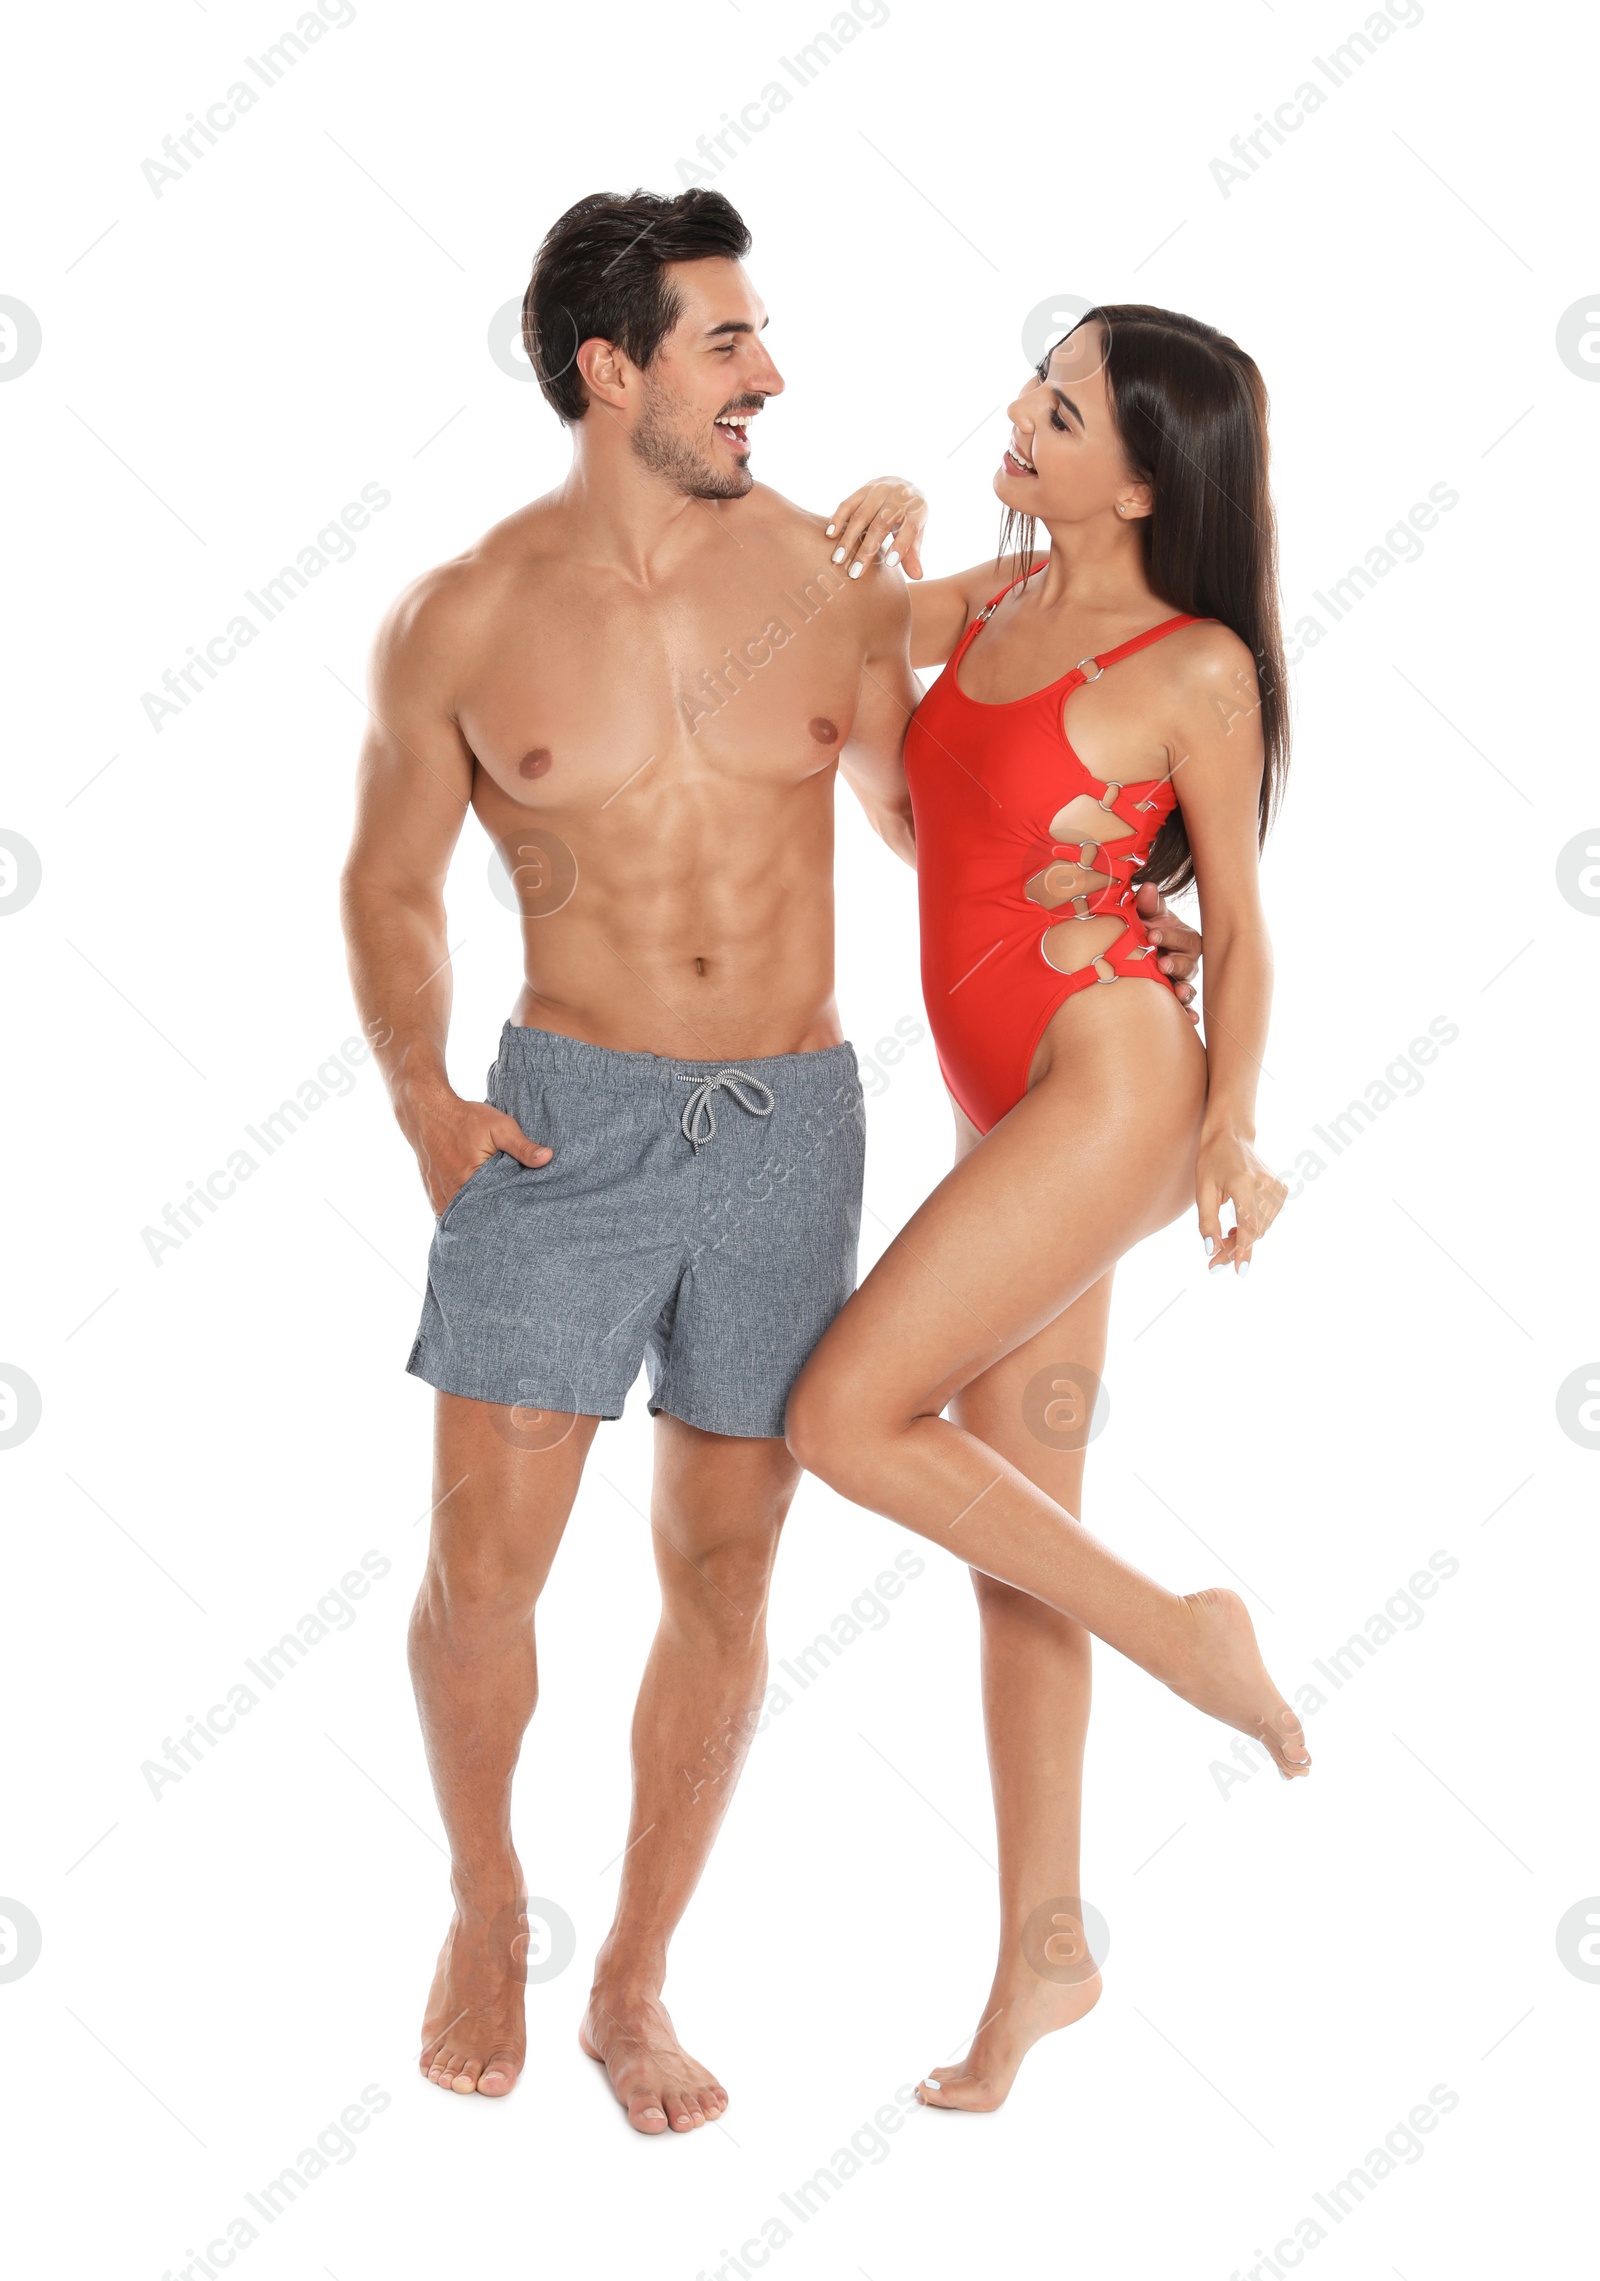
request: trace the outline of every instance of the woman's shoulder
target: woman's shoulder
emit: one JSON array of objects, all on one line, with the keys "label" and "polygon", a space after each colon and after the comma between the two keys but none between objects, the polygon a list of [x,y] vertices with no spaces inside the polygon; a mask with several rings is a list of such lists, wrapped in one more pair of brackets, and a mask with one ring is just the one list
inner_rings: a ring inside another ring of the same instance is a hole
[{"label": "woman's shoulder", "polygon": [[1248,644],[1221,620],[1201,617],[1188,626],[1181,628],[1163,645],[1185,683],[1203,691],[1222,686],[1232,687],[1240,672],[1255,676],[1255,662]]},{"label": "woman's shoulder", "polygon": [[992,558],[938,579],[928,579],[912,584],[912,663],[920,669],[946,664],[970,625],[988,605],[1008,591],[1028,566],[1016,555],[997,559]]},{"label": "woman's shoulder", "polygon": [[[1193,756],[1210,749],[1258,752],[1263,705],[1255,660],[1246,641],[1221,621],[1205,619],[1182,628],[1154,648],[1154,657],[1166,652],[1164,704],[1173,735]],[[1252,724],[1256,733],[1237,743],[1234,729]]]}]

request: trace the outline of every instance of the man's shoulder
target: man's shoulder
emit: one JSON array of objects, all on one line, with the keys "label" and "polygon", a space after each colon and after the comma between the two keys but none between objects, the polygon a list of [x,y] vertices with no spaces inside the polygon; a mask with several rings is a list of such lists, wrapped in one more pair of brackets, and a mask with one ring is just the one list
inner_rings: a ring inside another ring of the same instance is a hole
[{"label": "man's shoulder", "polygon": [[742,543],[748,543],[751,532],[770,547],[786,574],[811,584],[820,581],[824,591],[848,589],[873,622],[896,625],[909,608],[904,574],[877,561],[867,564],[859,580],[851,580],[843,567],[832,564],[833,542],[827,535],[828,514],[801,507],[768,486],[757,484],[739,505],[744,512],[740,527]]},{"label": "man's shoulder", "polygon": [[730,503],[741,532],[752,532],[775,546],[789,548],[799,554],[814,554],[825,533],[826,515],[803,508],[767,484],[755,483],[742,499]]},{"label": "man's shoulder", "polygon": [[411,644],[456,646],[493,621],[499,609],[536,579],[546,559],[554,570],[559,550],[555,530],[556,511],[551,500],[536,500],[494,526],[457,555],[423,572],[402,591],[388,613],[385,631],[389,640],[402,639]]}]

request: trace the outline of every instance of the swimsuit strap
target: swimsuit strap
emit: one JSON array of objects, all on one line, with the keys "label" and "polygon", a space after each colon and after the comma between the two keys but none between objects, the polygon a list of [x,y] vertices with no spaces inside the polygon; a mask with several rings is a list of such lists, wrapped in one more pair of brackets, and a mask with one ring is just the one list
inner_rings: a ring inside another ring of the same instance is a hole
[{"label": "swimsuit strap", "polygon": [[[1098,679],[1106,669],[1188,625],[1208,621],[1193,612],[1173,616],[1110,650],[1082,660],[1063,679],[1088,683]],[[1048,556],[1031,570],[1008,583],[972,618],[950,660],[948,670],[954,673],[979,628],[987,623],[1001,603],[1017,587],[1048,566]]]},{"label": "swimsuit strap", "polygon": [[[1074,672],[1087,681],[1097,680],[1106,668],[1147,647],[1186,626],[1204,621],[1196,614],[1180,614],[1166,620],[1106,652],[1080,661]],[[1084,670],[1091,665],[1097,669],[1093,674]]]},{"label": "swimsuit strap", "polygon": [[988,603],[972,618],[949,662],[948,670],[953,674],[966,650],[980,627],[987,623],[1001,603],[1014,588],[1047,567],[1048,557],[1028,572],[1011,581],[990,599]]}]

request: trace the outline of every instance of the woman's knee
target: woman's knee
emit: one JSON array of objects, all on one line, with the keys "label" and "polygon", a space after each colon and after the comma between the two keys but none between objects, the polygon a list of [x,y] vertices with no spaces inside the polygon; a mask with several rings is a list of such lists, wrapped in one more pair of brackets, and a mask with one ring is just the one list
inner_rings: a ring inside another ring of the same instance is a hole
[{"label": "woman's knee", "polygon": [[826,1367],[811,1364],[804,1369],[789,1395],[785,1415],[785,1439],[790,1453],[803,1468],[825,1480],[841,1436],[842,1421],[835,1377]]},{"label": "woman's knee", "polygon": [[790,1396],[785,1421],[786,1440],[791,1453],[805,1469],[847,1495],[872,1448],[885,1437],[886,1428],[846,1371],[826,1362],[813,1362],[803,1371]]},{"label": "woman's knee", "polygon": [[1074,1651],[1087,1642],[1088,1635],[1076,1621],[1028,1593],[976,1569],[969,1569],[984,1633],[993,1645],[1005,1652],[1019,1647],[1027,1638],[1044,1637],[1057,1651]]}]

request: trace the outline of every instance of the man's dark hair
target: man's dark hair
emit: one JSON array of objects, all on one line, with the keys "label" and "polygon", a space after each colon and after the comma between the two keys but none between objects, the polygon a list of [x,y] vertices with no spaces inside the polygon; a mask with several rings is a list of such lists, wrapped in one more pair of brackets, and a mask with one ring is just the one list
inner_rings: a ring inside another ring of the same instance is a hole
[{"label": "man's dark hair", "polygon": [[680,316],[682,301],[664,274],[666,264],[714,258],[743,259],[751,247],[751,234],[729,200],[713,190],[692,188],[670,198],[643,191],[592,194],[578,201],[553,224],[538,250],[522,307],[523,343],[545,397],[566,424],[582,419],[589,404],[574,358],[582,342],[593,337],[612,341],[640,368],[647,366]]}]

